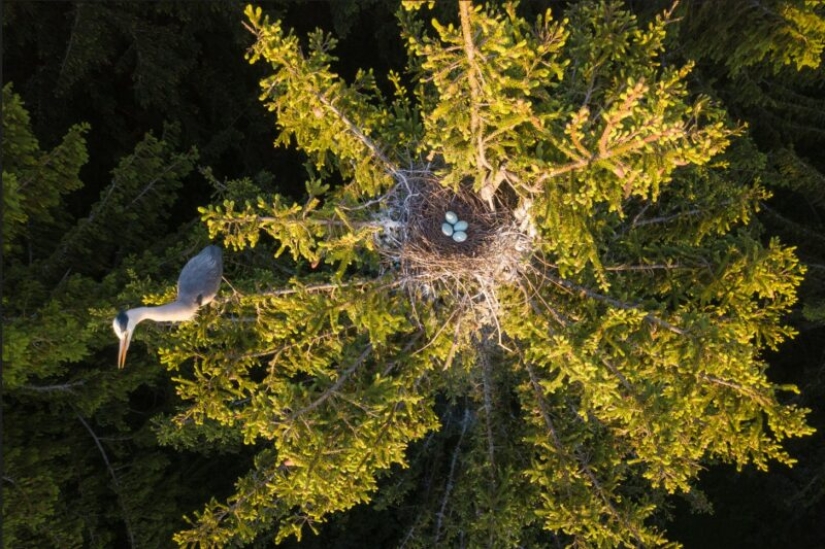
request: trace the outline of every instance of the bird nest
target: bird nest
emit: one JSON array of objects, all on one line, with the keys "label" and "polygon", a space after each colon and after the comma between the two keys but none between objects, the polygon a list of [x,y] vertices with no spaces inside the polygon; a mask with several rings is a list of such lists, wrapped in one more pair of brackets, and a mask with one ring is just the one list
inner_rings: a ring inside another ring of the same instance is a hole
[{"label": "bird nest", "polygon": [[[443,186],[432,172],[424,170],[398,173],[398,183],[387,196],[387,200],[376,220],[384,229],[378,238],[378,248],[385,259],[385,268],[398,271],[404,284],[418,296],[439,297],[445,289],[464,304],[487,304],[484,308],[494,312],[497,307],[496,290],[501,285],[515,281],[524,268],[533,243],[530,231],[523,230],[524,220],[514,212],[513,205],[500,201],[494,210],[473,190],[470,183],[463,184],[456,190]],[[458,242],[441,230],[448,211],[467,223],[466,240]]]}]

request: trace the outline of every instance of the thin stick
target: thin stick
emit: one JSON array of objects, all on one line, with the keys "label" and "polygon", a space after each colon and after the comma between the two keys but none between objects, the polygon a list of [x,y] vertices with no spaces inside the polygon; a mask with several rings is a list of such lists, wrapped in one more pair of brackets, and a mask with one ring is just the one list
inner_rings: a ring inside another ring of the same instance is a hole
[{"label": "thin stick", "polygon": [[[626,303],[602,294],[597,293],[590,289],[559,278],[553,277],[549,275],[545,275],[550,281],[574,293],[581,293],[593,299],[607,303],[615,307],[625,310],[637,310],[644,311],[641,306]],[[688,332],[656,316],[651,313],[647,313],[644,318],[651,323],[658,325],[680,335],[688,335]]]},{"label": "thin stick", "polygon": [[128,536],[130,541],[130,547],[134,548],[136,546],[135,542],[135,538],[128,513],[123,503],[118,479],[112,467],[107,454],[100,440],[91,427],[79,413],[75,413],[76,416],[92,437],[101,454],[107,469],[112,479],[119,506],[120,506]]},{"label": "thin stick", "polygon": [[445,492],[439,512],[437,516],[436,529],[434,542],[434,546],[438,546],[441,530],[442,523],[445,513],[450,494],[454,486],[454,479],[456,466],[461,445],[468,426],[470,422],[470,413],[469,409],[465,409],[465,413],[462,423],[462,430],[459,439],[456,444],[451,461],[450,469],[447,483],[445,487]]},{"label": "thin stick", "polygon": [[367,347],[353,364],[339,376],[335,383],[323,392],[320,397],[305,407],[291,414],[287,420],[293,421],[302,415],[318,407],[322,404],[340,389],[349,377],[353,373],[361,366],[372,351],[372,345],[368,343]]}]

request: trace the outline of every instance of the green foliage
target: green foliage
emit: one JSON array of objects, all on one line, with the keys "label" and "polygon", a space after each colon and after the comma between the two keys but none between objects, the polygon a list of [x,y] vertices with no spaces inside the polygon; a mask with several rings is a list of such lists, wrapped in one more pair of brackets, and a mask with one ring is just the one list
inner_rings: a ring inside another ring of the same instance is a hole
[{"label": "green foliage", "polygon": [[268,110],[275,113],[282,130],[276,143],[287,146],[292,138],[310,157],[318,170],[337,170],[346,178],[358,183],[355,193],[373,196],[386,189],[391,180],[384,174],[380,163],[383,159],[380,151],[371,148],[361,129],[380,125],[388,115],[385,108],[373,106],[373,100],[380,94],[371,71],[360,71],[351,85],[344,84],[329,68],[336,58],[330,53],[336,43],[335,39],[319,30],[309,36],[309,54],[303,55],[297,37],[282,29],[279,22],[269,24],[267,16],[262,19],[262,10],[249,7],[246,14],[259,37],[247,57],[252,64],[264,57],[273,69],[273,74],[261,81],[262,95]]},{"label": "green foliage", "polygon": [[[784,440],[812,433],[803,410],[782,397],[797,388],[770,382],[762,355],[794,334],[783,322],[804,272],[792,250],[773,239],[764,243],[752,216],[769,194],[756,181],[767,161],[732,125],[720,105],[687,89],[691,67],[663,63],[668,13],[644,25],[615,2],[580,2],[560,20],[548,12],[529,25],[511,3],[500,9],[459,3],[459,26],[434,21],[430,32],[417,19],[425,6],[407,1],[399,13],[414,87],[391,73],[392,99],[384,96],[370,71],[360,71],[349,84],[332,71],[334,39],[318,31],[304,44],[257,8],[247,8],[250,29],[258,38],[247,59],[267,62],[272,73],[261,81],[262,101],[277,117],[280,145],[295,144],[311,158],[306,200],[299,204],[276,195],[249,197],[249,182],[236,182],[224,202],[200,210],[211,234],[239,252],[252,247],[290,254],[294,266],[278,289],[263,288],[253,276],[234,279],[232,293],[167,339],[160,356],[170,370],[178,370],[178,392],[187,404],[173,422],[237,436],[259,449],[254,466],[225,502],[211,501],[175,539],[180,545],[248,543],[273,530],[276,540],[318,528],[330,514],[372,500],[382,478],[402,479],[381,503],[389,508],[407,497],[421,498],[406,540],[419,547],[446,544],[509,546],[548,542],[603,546],[672,546],[653,519],[665,493],[690,493],[699,471],[711,460],[766,469],[771,461],[792,465]],[[490,288],[470,274],[459,278],[460,291],[427,284],[401,270],[381,239],[404,218],[389,211],[392,193],[407,183],[411,164],[458,192],[465,181],[492,207],[524,213],[519,226],[531,243],[521,270]],[[410,458],[437,463],[424,494],[414,488],[421,465]]]},{"label": "green foliage", "polygon": [[823,108],[821,59],[825,35],[825,5],[821,2],[782,0],[757,2],[744,7],[739,2],[718,2],[711,5],[700,2],[684,2],[679,8],[678,39],[684,57],[697,60],[701,68],[697,78],[708,91],[723,98],[731,111],[748,122],[756,142],[767,162],[760,166],[753,166],[754,174],[778,195],[766,209],[765,219],[770,230],[798,246],[799,254],[811,267],[801,297],[804,315],[815,322],[817,305],[823,294],[823,282],[817,266],[823,261],[822,217],[825,182],[819,151],[823,145]]},{"label": "green foliage", "polygon": [[73,125],[78,118],[89,122],[94,129],[90,138],[96,160],[86,169],[94,178],[85,183],[95,193],[111,168],[134,148],[135,142],[150,131],[159,136],[165,122],[173,122],[180,127],[180,144],[197,146],[204,162],[220,173],[241,171],[252,173],[277,165],[267,143],[272,135],[261,116],[253,89],[259,75],[237,61],[250,42],[239,21],[244,5],[233,2],[183,3],[171,0],[147,3],[133,2],[96,3],[66,2],[58,5],[9,2],[3,18],[7,81],[13,81],[35,116],[35,129],[43,143],[56,143],[60,129]]},{"label": "green foliage", "polygon": [[[218,332],[196,335],[189,331],[182,337],[191,341],[193,337],[210,347],[221,337],[226,348],[239,350],[225,355],[209,353],[197,364],[197,379],[179,379],[179,394],[194,404],[177,421],[214,419],[225,425],[239,427],[247,444],[261,439],[277,441],[274,448],[258,456],[255,472],[238,483],[238,493],[225,506],[214,502],[200,518],[196,529],[176,537],[182,544],[207,539],[212,543],[225,544],[238,533],[240,540],[250,541],[269,517],[283,520],[280,538],[322,521],[327,513],[364,502],[375,488],[375,473],[403,460],[406,444],[434,427],[435,420],[424,396],[416,390],[416,382],[432,367],[426,356],[413,357],[403,335],[411,330],[406,318],[407,306],[397,298],[387,309],[378,306],[376,293],[357,287],[337,289],[336,294],[299,287],[282,295],[244,297],[239,305],[254,306],[262,312],[251,333],[220,317],[206,319]],[[171,365],[178,362],[182,349],[166,349],[162,359]],[[232,529],[223,528],[222,519],[232,522]],[[420,341],[420,335],[412,334],[411,341]]]},{"label": "green foliage", "polygon": [[[237,61],[251,42],[237,3],[5,3],[4,68],[16,86],[3,88],[4,273],[3,522],[6,545],[17,547],[166,547],[177,530],[179,543],[263,546],[312,529],[322,534],[300,546],[362,545],[527,547],[666,544],[662,520],[673,500],[702,501],[707,490],[721,527],[689,521],[684,542],[817,545],[822,504],[822,438],[811,437],[784,448],[787,439],[810,432],[804,410],[823,401],[821,327],[825,321],[823,206],[822,3],[801,0],[681,1],[669,17],[672,2],[576,2],[548,13],[537,3],[480,8],[467,3],[402,1],[399,48],[382,49],[397,25],[375,18],[367,71],[352,70],[357,14],[386,14],[388,3],[346,0],[320,6],[343,42],[339,60],[330,34],[299,37],[250,8],[253,68]],[[386,210],[406,178],[427,170],[461,193],[468,183],[500,212],[519,211],[530,243],[523,270],[491,291],[469,275],[451,289],[407,276],[387,247],[404,216]],[[117,308],[171,300],[179,267],[203,244],[207,232],[187,218],[206,198],[192,170],[199,160],[214,203],[200,209],[206,228],[227,247],[226,283],[219,299],[186,326],[140,325],[125,372],[115,372],[111,318]],[[262,103],[276,113],[280,146],[297,145],[307,164],[306,194],[299,198],[287,151],[271,151],[272,121],[261,114],[254,87],[260,77]],[[266,4],[269,17],[305,16],[316,9],[285,1]],[[384,60],[407,45],[408,71],[381,75]],[[790,348],[785,342],[795,332],[781,323],[789,309],[802,337]],[[263,167],[274,173],[225,182],[223,173],[254,174]],[[177,386],[157,369],[157,348]]]},{"label": "green foliage", "polygon": [[723,1],[710,4],[703,2],[684,1],[678,8],[675,41],[683,57],[698,62],[701,68],[696,79],[706,91],[722,97],[732,113],[747,120],[764,150],[787,148],[792,142],[811,147],[821,139],[822,109],[820,61],[825,40],[825,5],[820,1],[790,0],[767,0],[752,3],[744,7],[737,1]]},{"label": "green foliage", "polygon": [[[110,183],[101,191],[100,200],[92,206],[87,217],[68,232],[62,242],[61,256],[90,257],[107,248],[124,247],[128,249],[139,249],[146,239],[159,237],[165,233],[171,207],[176,200],[184,179],[192,172],[199,153],[194,149],[184,152],[177,151],[174,128],[170,128],[160,140],[150,133],[137,143],[132,153],[123,157],[112,171]],[[111,231],[101,231],[101,227],[117,227]]]},{"label": "green foliage", "polygon": [[[79,135],[70,133],[61,146],[48,155],[41,155],[27,125],[29,115],[12,98],[4,112],[4,129],[11,138],[3,142],[7,149],[4,180],[26,184],[11,189],[26,191],[4,203],[18,210],[29,226],[38,223],[37,232],[15,235],[15,224],[5,236],[8,248],[17,252],[6,256],[5,333],[3,351],[4,368],[3,377],[7,388],[15,388],[33,378],[46,378],[64,373],[68,363],[77,363],[88,356],[92,347],[110,339],[110,334],[102,335],[98,317],[90,308],[94,299],[113,292],[113,279],[101,284],[87,277],[96,274],[104,253],[119,247],[138,248],[149,238],[162,234],[162,225],[184,177],[192,170],[197,152],[177,153],[171,144],[148,135],[113,171],[111,183],[90,210],[89,215],[68,228],[56,219],[62,205],[61,194],[82,184],[76,176],[80,166],[87,158]],[[76,141],[76,159],[67,158],[72,135]],[[56,230],[63,232],[57,240],[51,239]]]},{"label": "green foliage", "polygon": [[[418,144],[420,152],[438,151],[453,168],[444,174],[444,184],[456,188],[464,174],[474,176],[475,190],[483,190],[486,171],[496,173],[506,167],[508,159],[518,162],[539,140],[546,120],[560,115],[561,102],[555,100],[556,91],[566,63],[559,55],[568,34],[560,23],[553,21],[549,11],[533,27],[516,15],[512,5],[505,13],[476,18],[476,31],[486,37],[478,46],[467,49],[462,29],[434,22],[436,37],[428,37],[410,22],[405,22],[412,31],[407,36],[409,56],[422,60],[417,67],[422,85],[416,93],[426,133]],[[522,139],[511,139],[516,132],[522,135]],[[534,112],[533,105],[539,105],[539,113]],[[476,15],[482,8],[474,7]]]},{"label": "green foliage", "polygon": [[3,511],[5,544],[15,547],[106,547],[126,545],[161,546],[166,545],[177,524],[169,520],[176,515],[177,500],[186,492],[185,484],[170,475],[170,458],[158,447],[148,428],[129,424],[137,404],[128,397],[143,387],[160,384],[159,372],[142,364],[144,371],[125,376],[78,371],[66,382],[47,385],[42,382],[7,391],[4,400],[4,490]]},{"label": "green foliage", "polygon": [[[146,405],[138,395],[151,386],[161,393],[162,379],[137,349],[131,357],[136,368],[125,374],[115,369],[111,320],[119,305],[159,287],[150,281],[160,271],[160,260],[151,256],[140,261],[132,258],[113,266],[114,254],[141,251],[168,231],[163,225],[184,178],[195,162],[196,152],[179,153],[172,142],[147,135],[113,172],[111,183],[79,220],[71,215],[72,192],[82,192],[79,170],[86,161],[85,124],[76,124],[52,151],[42,151],[20,98],[6,85],[3,100],[3,168],[5,216],[3,270],[3,526],[4,542],[11,547],[65,547],[164,546],[179,525],[168,517],[180,517],[179,500],[198,491],[185,488],[191,480],[171,476],[172,460],[158,445],[147,420],[157,405]],[[122,291],[129,270],[139,266],[144,278]],[[169,259],[179,262],[180,250],[171,250]]]},{"label": "green foliage", "polygon": [[82,183],[79,179],[79,171],[88,159],[84,134],[90,129],[87,124],[74,125],[63,138],[61,143],[49,152],[43,151],[32,131],[28,112],[24,108],[21,98],[12,91],[12,83],[3,86],[3,143],[2,147],[3,163],[3,249],[5,253],[11,252],[19,236],[28,233],[31,227],[40,224],[50,224],[55,222],[54,215],[62,196],[81,187]]},{"label": "green foliage", "polygon": [[825,207],[825,175],[809,162],[798,156],[793,149],[778,149],[772,156],[776,171],[779,173],[780,177],[776,177],[773,183],[778,188],[788,188],[801,195],[814,207],[821,208]]},{"label": "green foliage", "polygon": [[689,27],[683,36],[689,37],[689,48],[699,57],[706,57],[725,65],[730,75],[736,78],[743,71],[760,66],[765,70],[776,74],[790,66],[797,70],[819,68],[825,41],[825,4],[820,0],[761,0],[745,5],[740,2],[725,0],[714,3],[687,1],[684,7],[686,16],[683,23]]}]

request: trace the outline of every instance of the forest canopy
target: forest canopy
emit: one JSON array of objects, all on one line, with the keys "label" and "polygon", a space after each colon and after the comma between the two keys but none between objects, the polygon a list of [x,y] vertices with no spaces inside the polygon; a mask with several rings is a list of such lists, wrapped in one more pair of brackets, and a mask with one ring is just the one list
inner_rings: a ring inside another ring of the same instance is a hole
[{"label": "forest canopy", "polygon": [[[766,379],[760,349],[774,348],[793,332],[781,323],[803,274],[792,250],[773,240],[763,246],[749,222],[767,191],[737,174],[747,145],[713,100],[689,94],[685,82],[691,67],[661,67],[668,13],[643,26],[617,3],[580,4],[559,21],[548,11],[530,24],[510,4],[498,9],[459,3],[459,25],[434,22],[431,31],[416,18],[421,2],[403,3],[400,22],[408,50],[413,89],[392,74],[393,96],[383,96],[371,71],[361,71],[348,83],[332,72],[335,39],[318,30],[303,48],[298,37],[252,7],[246,13],[256,40],[248,60],[268,63],[272,74],[261,81],[262,100],[276,118],[282,145],[294,144],[307,153],[315,175],[308,181],[306,202],[291,202],[277,195],[242,202],[230,198],[203,211],[210,233],[236,249],[252,247],[266,234],[299,265],[329,267],[293,277],[282,289],[238,290],[219,312],[178,333],[185,344],[161,354],[170,369],[195,360],[194,376],[180,380],[179,394],[190,403],[177,422],[212,420],[242,432],[245,440],[269,442],[227,503],[213,503],[179,542],[253,540],[263,517],[281,522],[278,538],[325,521],[326,515],[368,501],[391,466],[406,467],[408,446],[442,427],[437,407],[456,418],[462,462],[478,463],[478,472],[447,478],[447,487],[473,495],[448,507],[449,489],[442,494],[445,513],[419,516],[416,530],[450,546],[466,535],[473,546],[503,535],[513,544],[534,524],[586,545],[659,545],[666,540],[649,522],[655,490],[689,492],[703,461],[713,458],[741,465],[793,461],[780,444],[783,438],[810,434],[802,409],[780,402],[781,387]],[[468,223],[467,240],[459,243],[437,232],[452,209]],[[515,521],[502,529],[498,513]],[[630,485],[654,489],[629,494]],[[326,183],[334,172],[344,184]]]},{"label": "forest canopy", "polygon": [[[89,531],[108,531],[80,516],[53,530],[47,522],[66,513],[68,479],[88,478],[93,458],[105,464],[104,482],[78,489],[92,509],[103,496],[116,503],[107,521],[123,524],[100,542],[221,546],[299,542],[366,508],[376,516],[394,515],[393,544],[406,546],[672,546],[663,518],[675,496],[707,508],[698,479],[712,463],[765,471],[797,463],[787,441],[813,434],[811,414],[794,383],[772,376],[768,362],[804,325],[788,321],[802,291],[807,322],[821,322],[815,277],[805,276],[816,252],[759,219],[766,211],[787,229],[790,223],[772,196],[795,184],[782,182],[790,167],[814,169],[790,142],[777,149],[735,114],[769,104],[757,99],[727,104],[724,90],[700,85],[717,68],[735,80],[817,67],[825,38],[820,13],[806,3],[784,2],[785,21],[811,40],[797,40],[787,28],[765,27],[764,44],[740,48],[728,59],[697,38],[697,20],[718,14],[692,2],[637,14],[619,1],[582,1],[540,10],[511,3],[402,1],[395,15],[406,56],[405,66],[383,72],[361,66],[342,75],[334,33],[292,31],[279,12],[247,5],[241,29],[248,63],[257,71],[259,117],[275,128],[274,145],[301,154],[304,184],[283,186],[266,171],[219,176],[201,162],[229,153],[229,140],[204,148],[192,126],[167,121],[159,135],[149,129],[115,167],[98,200],[76,224],[59,210],[81,188],[90,124],[76,123],[51,149],[41,149],[24,103],[11,85],[4,86],[4,270],[14,293],[4,297],[4,408],[34,411],[89,455],[80,459],[54,449],[34,458],[18,447],[4,452],[11,503],[3,504],[8,536],[25,546],[46,538],[56,545],[83,546]],[[173,301],[176,270],[209,239],[224,246],[225,286],[192,322],[147,327],[136,337],[149,348],[122,376],[105,370],[114,339],[108,329],[119,305]],[[172,226],[179,194],[194,177],[210,187],[196,222]],[[155,530],[147,514],[154,484],[174,470],[165,512],[175,522]],[[194,454],[203,477],[228,462],[222,483],[190,489],[180,465]],[[132,417],[135,400],[162,401],[142,424]],[[127,433],[131,442],[108,447],[99,430]],[[118,257],[119,268],[105,275],[103,252]],[[677,47],[673,37],[687,28],[696,40]],[[138,449],[125,475],[114,465]],[[134,229],[122,235],[106,231],[128,221]],[[19,425],[6,429],[14,442],[26,437]],[[87,16],[116,17],[82,4]],[[55,419],[69,413],[73,428]]]}]

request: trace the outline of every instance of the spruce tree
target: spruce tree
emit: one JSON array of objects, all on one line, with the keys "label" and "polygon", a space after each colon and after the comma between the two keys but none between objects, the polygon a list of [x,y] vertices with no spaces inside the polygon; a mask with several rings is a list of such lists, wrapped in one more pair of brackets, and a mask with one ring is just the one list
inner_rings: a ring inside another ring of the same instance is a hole
[{"label": "spruce tree", "polygon": [[[150,416],[164,408],[164,375],[138,350],[133,357],[136,367],[125,373],[116,370],[111,319],[122,304],[139,301],[145,294],[165,292],[166,280],[158,275],[163,263],[177,263],[181,245],[167,249],[168,258],[149,252],[135,258],[136,253],[164,236],[170,205],[196,158],[196,151],[178,152],[171,132],[162,140],[147,134],[119,164],[99,199],[79,219],[71,217],[70,196],[84,185],[79,171],[89,157],[85,137],[90,127],[83,123],[72,126],[54,148],[42,148],[32,126],[28,110],[10,84],[3,88],[3,195],[4,207],[2,396],[3,416],[3,539],[6,547],[158,547],[168,543],[185,509],[180,500],[200,500],[199,484],[175,475],[177,455],[158,446]],[[213,467],[191,456],[187,467]],[[117,252],[131,254],[113,265]],[[152,330],[146,330],[139,338],[153,339]],[[194,479],[211,475],[195,472]]]},{"label": "spruce tree", "polygon": [[[349,83],[335,73],[334,38],[319,31],[302,40],[254,7],[247,8],[248,28],[256,36],[248,61],[268,63],[270,75],[261,81],[261,101],[276,117],[280,146],[297,145],[308,157],[305,200],[256,193],[249,180],[228,183],[226,200],[201,210],[211,235],[235,251],[255,247],[291,259],[290,277],[256,271],[231,281],[232,290],[192,322],[164,336],[160,359],[177,374],[178,393],[187,403],[173,421],[184,431],[193,423],[236,433],[259,450],[253,467],[225,501],[212,500],[175,539],[179,544],[241,545],[274,528],[276,540],[319,528],[329,515],[374,499],[383,478],[409,479],[382,503],[392,506],[413,492],[420,460],[444,457],[403,540],[407,546],[511,546],[545,540],[588,546],[656,546],[670,544],[652,518],[663,493],[691,493],[696,476],[709,460],[767,469],[770,463],[794,464],[782,442],[811,432],[805,412],[786,400],[797,388],[770,382],[762,355],[794,334],[783,322],[804,272],[790,247],[762,236],[753,216],[768,194],[747,168],[760,160],[720,105],[687,89],[691,68],[662,62],[669,12],[644,25],[617,2],[583,2],[558,19],[549,11],[530,24],[511,2],[500,8],[458,3],[458,23],[422,23],[423,2],[402,2],[399,19],[409,56],[409,75],[390,74],[388,96],[371,71],[362,69]],[[451,238],[449,210],[468,223],[465,241]]]}]

